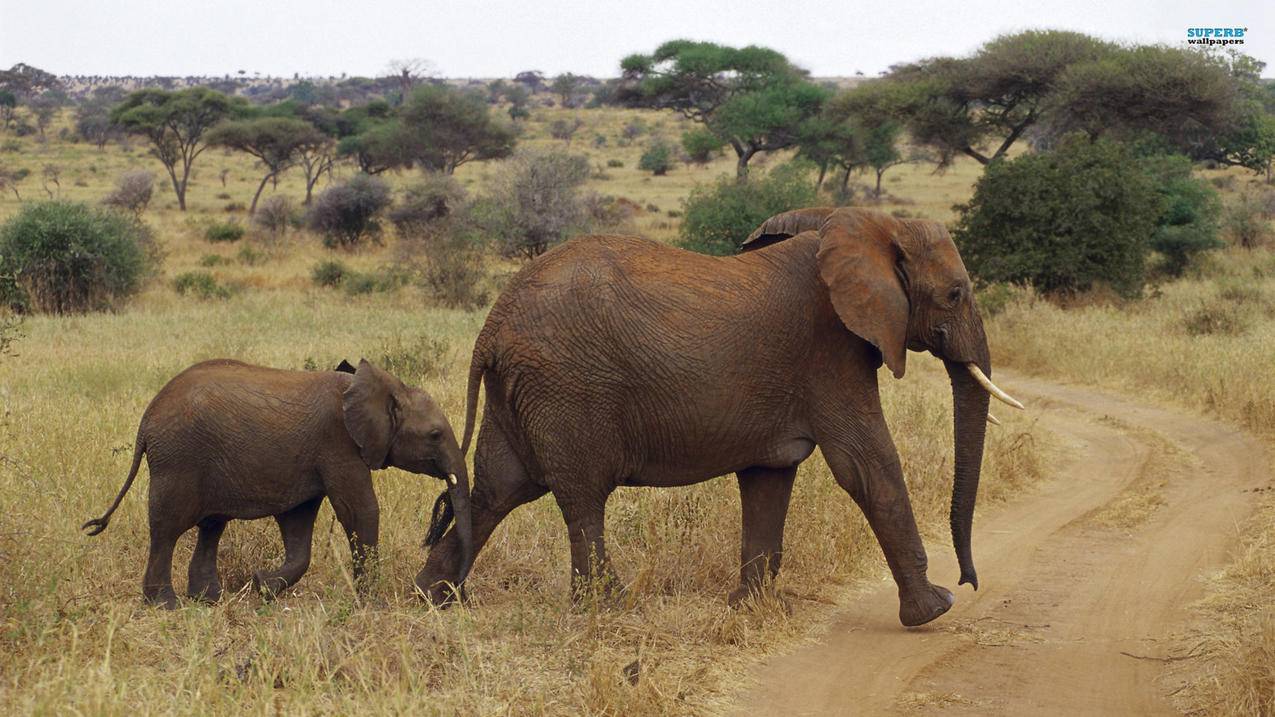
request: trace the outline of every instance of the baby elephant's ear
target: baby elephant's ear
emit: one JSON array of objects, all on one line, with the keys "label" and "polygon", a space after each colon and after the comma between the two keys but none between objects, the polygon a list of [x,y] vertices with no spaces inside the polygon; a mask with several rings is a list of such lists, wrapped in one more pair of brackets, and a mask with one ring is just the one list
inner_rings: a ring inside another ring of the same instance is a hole
[{"label": "baby elephant's ear", "polygon": [[344,423],[350,435],[359,447],[362,459],[369,469],[379,469],[385,467],[387,456],[397,430],[399,409],[394,393],[399,382],[391,375],[373,365],[365,359],[361,359],[353,380],[343,394]]}]

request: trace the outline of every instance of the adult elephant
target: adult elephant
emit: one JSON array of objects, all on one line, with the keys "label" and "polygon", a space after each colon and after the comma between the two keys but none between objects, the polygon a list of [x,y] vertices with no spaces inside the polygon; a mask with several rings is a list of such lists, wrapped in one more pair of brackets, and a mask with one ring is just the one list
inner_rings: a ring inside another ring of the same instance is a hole
[{"label": "adult elephant", "polygon": [[[950,609],[954,596],[927,579],[927,557],[916,526],[899,461],[880,404],[876,370],[883,362],[897,378],[904,375],[907,349],[929,351],[944,361],[953,387],[956,454],[951,523],[963,583],[978,587],[969,541],[991,392],[1013,402],[990,382],[990,356],[967,272],[944,226],[927,220],[901,220],[867,210],[814,208],[777,215],[755,231],[737,257],[709,257],[633,237],[593,236],[571,240],[523,268],[495,304],[476,342],[471,366],[463,452],[473,432],[479,383],[485,381],[487,402],[476,450],[472,509],[474,551],[479,550],[499,522],[514,508],[552,491],[568,526],[574,581],[610,576],[603,535],[605,501],[616,486],[681,486],[736,472],[743,511],[740,584],[730,597],[735,604],[779,570],[786,513],[797,467],[818,445],[837,481],[865,512],[899,588],[901,623],[911,626],[927,623]],[[458,537],[450,532],[433,548],[416,584],[433,599],[445,601],[462,565]]]}]

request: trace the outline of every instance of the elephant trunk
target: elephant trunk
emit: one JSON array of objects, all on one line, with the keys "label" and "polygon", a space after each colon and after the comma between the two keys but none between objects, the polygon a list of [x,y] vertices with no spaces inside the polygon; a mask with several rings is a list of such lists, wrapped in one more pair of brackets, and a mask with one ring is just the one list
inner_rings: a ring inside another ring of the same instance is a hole
[{"label": "elephant trunk", "polygon": [[462,585],[470,571],[475,555],[470,500],[470,490],[468,473],[462,465],[459,472],[448,476],[448,493],[455,517],[455,527],[460,545],[461,560],[455,583],[458,588]]},{"label": "elephant trunk", "polygon": [[990,359],[984,342],[977,361],[970,364],[948,360],[944,361],[952,385],[953,397],[955,459],[954,480],[950,513],[950,526],[961,573],[959,584],[970,583],[977,591],[978,581],[972,557],[971,542],[972,524],[981,469],[986,427],[988,420],[989,393],[980,384],[969,369],[969,365],[979,365],[985,375],[990,373]]}]

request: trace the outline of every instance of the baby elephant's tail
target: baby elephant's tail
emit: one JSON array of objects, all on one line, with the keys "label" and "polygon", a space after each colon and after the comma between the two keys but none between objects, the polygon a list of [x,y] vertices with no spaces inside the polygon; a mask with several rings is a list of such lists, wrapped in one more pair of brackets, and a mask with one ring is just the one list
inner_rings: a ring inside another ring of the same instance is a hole
[{"label": "baby elephant's tail", "polygon": [[88,521],[81,526],[81,530],[89,529],[88,536],[94,536],[105,530],[109,523],[110,517],[117,508],[133,483],[138,472],[145,449],[145,443],[140,433],[136,441],[132,465],[126,481],[113,502],[103,516]]}]

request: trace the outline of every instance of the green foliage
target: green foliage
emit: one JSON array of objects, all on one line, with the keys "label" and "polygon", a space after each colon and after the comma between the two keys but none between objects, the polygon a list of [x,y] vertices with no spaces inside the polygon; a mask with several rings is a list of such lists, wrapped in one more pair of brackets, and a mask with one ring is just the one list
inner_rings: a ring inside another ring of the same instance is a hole
[{"label": "green foliage", "polygon": [[379,237],[381,227],[377,217],[392,203],[391,191],[386,183],[372,176],[360,174],[341,184],[332,186],[317,196],[307,215],[307,224],[323,237],[325,246],[332,248],[353,248],[365,239]]},{"label": "green foliage", "polygon": [[1173,277],[1181,276],[1194,257],[1202,252],[1223,247],[1224,243],[1217,238],[1221,204],[1216,192],[1207,181],[1191,177],[1191,163],[1188,157],[1178,155],[1158,155],[1141,160],[1140,165],[1152,180],[1162,200],[1160,214],[1149,246],[1163,257],[1162,271]]},{"label": "green foliage", "polygon": [[144,280],[158,264],[159,256],[149,231],[140,222],[123,214],[78,203],[51,201],[24,205],[16,215],[0,226],[0,275],[6,278],[0,285],[0,299],[15,310],[54,313],[74,313],[112,308],[139,291]]},{"label": "green foliage", "polygon": [[662,139],[658,138],[649,144],[645,152],[641,155],[638,167],[644,171],[650,171],[656,176],[664,176],[673,165],[673,148]]},{"label": "green foliage", "polygon": [[290,117],[262,116],[254,118],[223,122],[208,132],[206,140],[208,144],[227,148],[245,153],[257,159],[265,167],[265,172],[253,197],[249,210],[250,214],[255,214],[259,197],[267,182],[294,164],[303,151],[314,152],[328,143],[328,137],[308,122]]},{"label": "green foliage", "polygon": [[1125,297],[1139,294],[1145,279],[1144,259],[1161,212],[1161,199],[1153,182],[1125,146],[1107,141],[1089,142],[1073,136],[1053,151],[993,162],[977,184],[971,201],[957,207],[960,214],[954,237],[967,267],[984,282],[1028,283],[1042,292],[1072,292],[1085,290],[1103,281]]},{"label": "green foliage", "polygon": [[463,186],[452,176],[439,173],[427,173],[422,179],[406,188],[396,206],[389,212],[388,217],[401,237],[419,237],[430,233],[449,218],[467,207],[468,198]]},{"label": "green foliage", "polygon": [[191,166],[206,145],[204,136],[215,124],[244,110],[244,102],[202,86],[173,92],[156,89],[147,89],[132,93],[110,112],[110,121],[123,128],[126,132],[144,137],[150,142],[152,151],[168,171],[174,182],[180,209],[186,209],[185,197]]},{"label": "green foliage", "polygon": [[790,163],[776,168],[760,179],[744,183],[724,177],[712,184],[698,186],[684,202],[684,217],[681,227],[681,247],[707,254],[726,255],[734,253],[742,241],[760,224],[775,214],[816,204],[816,191],[808,176],[808,167],[798,163]]},{"label": "green foliage", "polygon": [[1271,237],[1271,228],[1268,221],[1270,215],[1261,198],[1248,191],[1241,193],[1225,210],[1223,220],[1226,232],[1233,243],[1245,249],[1254,249],[1265,245]]},{"label": "green foliage", "polygon": [[444,358],[450,348],[447,342],[423,335],[407,338],[402,335],[396,335],[391,338],[383,341],[379,350],[380,360],[376,362],[378,366],[407,383],[418,385],[439,374]]},{"label": "green foliage", "polygon": [[243,238],[245,231],[244,227],[235,222],[221,222],[209,225],[205,230],[204,235],[205,240],[211,243],[231,243],[236,242]]},{"label": "green foliage", "polygon": [[708,163],[715,156],[719,153],[724,143],[721,139],[711,132],[703,129],[698,129],[684,132],[681,139],[682,147],[692,162],[700,164]]},{"label": "green foliage", "polygon": [[621,168],[625,166],[622,160],[612,158],[607,160],[606,165],[609,168]]},{"label": "green foliage", "polygon": [[342,262],[338,260],[324,260],[315,265],[311,273],[312,281],[318,286],[326,288],[337,288],[352,271]]},{"label": "green foliage", "polygon": [[204,271],[194,271],[181,273],[173,281],[174,290],[181,296],[191,295],[202,300],[221,299],[227,299],[234,295],[235,290],[228,286],[219,283],[211,273]]},{"label": "green foliage", "polygon": [[804,71],[791,64],[783,54],[771,49],[754,46],[734,48],[713,43],[678,40],[665,43],[649,55],[633,54],[621,60],[624,84],[617,94],[619,100],[629,105],[672,109],[701,124],[724,144],[729,143],[738,156],[737,175],[746,177],[748,161],[757,153],[784,149],[798,143],[804,123],[816,116],[831,92],[808,81]]}]

